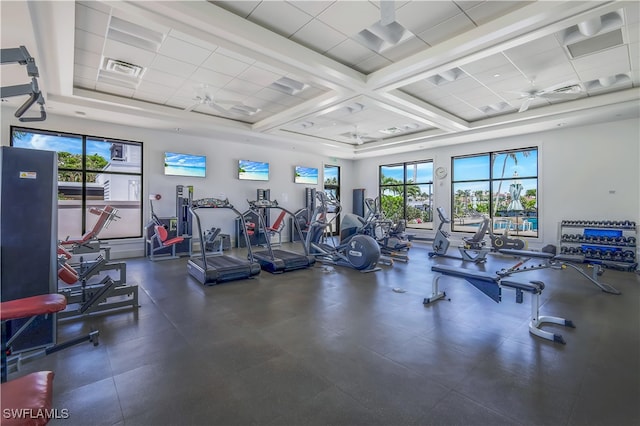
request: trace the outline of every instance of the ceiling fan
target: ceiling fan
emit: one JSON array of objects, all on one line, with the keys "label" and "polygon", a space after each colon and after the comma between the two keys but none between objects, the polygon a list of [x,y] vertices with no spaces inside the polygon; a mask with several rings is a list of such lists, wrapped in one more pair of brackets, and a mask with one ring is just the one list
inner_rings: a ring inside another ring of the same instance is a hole
[{"label": "ceiling fan", "polygon": [[362,134],[358,132],[358,127],[356,124],[355,127],[354,132],[351,133],[350,136],[355,141],[357,145],[361,145],[365,142],[364,141],[362,138],[362,136],[366,136],[366,134]]},{"label": "ceiling fan", "polygon": [[[195,87],[196,92],[196,96],[192,99],[196,102],[192,105],[186,108],[185,107],[185,111],[191,111],[201,105],[206,105],[222,113],[228,114],[233,106],[237,105],[239,103],[236,101],[215,99],[209,91],[209,86],[205,84]],[[228,104],[228,107],[223,106]]]},{"label": "ceiling fan", "polygon": [[[530,90],[517,92],[509,92],[512,93],[520,94],[520,99],[524,99],[523,103],[522,103],[518,112],[522,112],[527,111],[533,101],[539,98],[561,100],[570,100],[575,99],[582,94],[582,87],[578,84],[574,83],[556,85],[545,89],[538,89],[534,87]],[[534,86],[533,81],[532,86]]]}]

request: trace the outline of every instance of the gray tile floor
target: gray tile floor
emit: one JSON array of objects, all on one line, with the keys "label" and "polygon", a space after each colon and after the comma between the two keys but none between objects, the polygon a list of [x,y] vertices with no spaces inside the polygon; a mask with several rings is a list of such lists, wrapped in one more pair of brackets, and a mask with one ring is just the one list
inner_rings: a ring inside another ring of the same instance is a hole
[{"label": "gray tile floor", "polygon": [[428,245],[412,247],[411,260],[372,274],[319,264],[310,269],[275,275],[262,271],[258,278],[205,287],[186,274],[186,258],[154,263],[144,259],[127,260],[129,282],[140,284],[141,308],[60,324],[60,341],[98,327],[101,335],[99,347],[83,344],[26,364],[18,374],[45,368],[56,371],[54,406],[69,409],[70,419],[53,421],[49,424],[70,425],[449,425],[640,425],[640,275],[608,269],[601,279],[623,291],[620,296],[603,293],[573,270],[530,271],[517,277],[543,280],[547,285],[541,299],[541,314],[571,318],[578,328],[546,326],[564,335],[566,346],[536,338],[528,333],[529,294],[523,304],[515,304],[513,292],[503,291],[503,303],[495,303],[465,281],[449,278],[440,281],[450,300],[424,307],[422,302],[430,287],[434,261],[493,272],[517,260],[491,255],[486,265],[476,265],[450,259],[428,259]]}]

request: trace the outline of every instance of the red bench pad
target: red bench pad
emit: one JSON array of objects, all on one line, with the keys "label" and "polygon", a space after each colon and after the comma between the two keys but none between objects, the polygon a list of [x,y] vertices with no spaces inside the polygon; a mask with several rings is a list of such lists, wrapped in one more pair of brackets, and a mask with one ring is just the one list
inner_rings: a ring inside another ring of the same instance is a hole
[{"label": "red bench pad", "polygon": [[67,304],[66,298],[60,294],[53,293],[23,298],[0,303],[0,320],[3,321],[53,313],[61,311],[65,309]]},{"label": "red bench pad", "polygon": [[1,384],[1,405],[4,413],[4,409],[16,410],[16,416],[2,416],[2,425],[45,425],[49,420],[47,413],[51,411],[52,407],[52,398],[54,373],[51,371],[35,372]]}]

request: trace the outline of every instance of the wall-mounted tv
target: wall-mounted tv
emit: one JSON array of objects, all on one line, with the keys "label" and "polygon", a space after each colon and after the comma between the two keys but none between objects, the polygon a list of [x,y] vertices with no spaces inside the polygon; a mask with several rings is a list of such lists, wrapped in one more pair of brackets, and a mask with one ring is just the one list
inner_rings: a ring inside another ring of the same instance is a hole
[{"label": "wall-mounted tv", "polygon": [[260,162],[245,160],[239,160],[238,165],[238,178],[242,180],[250,180],[269,181],[269,163],[265,162]]},{"label": "wall-mounted tv", "polygon": [[295,166],[294,181],[295,183],[310,184],[314,185],[318,183],[318,168],[305,167],[299,166]]},{"label": "wall-mounted tv", "polygon": [[195,177],[206,177],[206,156],[198,155],[186,154],[171,152],[165,152],[164,159],[164,175]]}]

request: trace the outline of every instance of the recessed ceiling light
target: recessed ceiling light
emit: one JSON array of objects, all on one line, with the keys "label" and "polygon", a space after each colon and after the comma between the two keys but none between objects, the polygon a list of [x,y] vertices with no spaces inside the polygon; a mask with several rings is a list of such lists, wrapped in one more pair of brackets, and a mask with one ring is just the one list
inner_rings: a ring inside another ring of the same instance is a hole
[{"label": "recessed ceiling light", "polygon": [[86,116],[86,113],[82,111],[75,111],[75,115],[78,116]]},{"label": "recessed ceiling light", "polygon": [[492,77],[496,78],[501,76],[501,74],[497,73],[496,73],[492,75],[494,76]]}]

